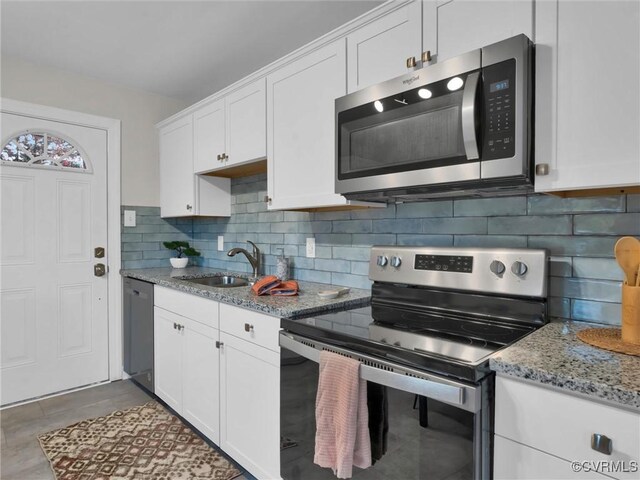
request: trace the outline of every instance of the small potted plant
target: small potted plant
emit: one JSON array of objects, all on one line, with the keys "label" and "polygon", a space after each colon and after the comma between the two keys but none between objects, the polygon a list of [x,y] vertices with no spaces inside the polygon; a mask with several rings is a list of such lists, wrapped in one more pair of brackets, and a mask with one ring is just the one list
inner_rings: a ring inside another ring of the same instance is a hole
[{"label": "small potted plant", "polygon": [[187,266],[189,259],[188,257],[195,256],[200,256],[200,252],[191,247],[188,242],[184,241],[174,241],[170,242],[163,242],[163,245],[168,249],[177,251],[177,256],[169,259],[173,268],[184,268]]}]

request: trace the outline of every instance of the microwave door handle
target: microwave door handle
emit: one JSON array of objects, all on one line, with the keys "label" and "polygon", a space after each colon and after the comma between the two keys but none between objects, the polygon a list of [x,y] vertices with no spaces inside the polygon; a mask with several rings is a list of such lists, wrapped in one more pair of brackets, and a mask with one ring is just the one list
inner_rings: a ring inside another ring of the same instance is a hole
[{"label": "microwave door handle", "polygon": [[472,160],[479,158],[478,143],[476,125],[476,98],[478,94],[478,85],[480,76],[480,72],[473,72],[467,76],[467,78],[463,93],[462,106],[462,133],[464,146],[467,159]]}]

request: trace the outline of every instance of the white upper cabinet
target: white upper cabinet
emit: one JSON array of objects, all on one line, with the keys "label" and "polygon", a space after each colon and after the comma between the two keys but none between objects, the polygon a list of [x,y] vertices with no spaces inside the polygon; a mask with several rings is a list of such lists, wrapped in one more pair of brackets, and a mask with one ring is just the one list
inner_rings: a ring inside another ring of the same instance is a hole
[{"label": "white upper cabinet", "polygon": [[194,133],[193,143],[194,145],[194,173],[206,172],[218,168],[222,165],[221,155],[225,152],[225,100],[221,99],[205,106],[193,113]]},{"label": "white upper cabinet", "polygon": [[230,180],[226,178],[212,177],[194,175],[194,115],[188,115],[163,126],[159,131],[160,183],[160,189],[161,217],[202,216],[230,216]]},{"label": "white upper cabinet", "polygon": [[193,169],[193,125],[191,115],[177,120],[161,129],[159,133],[160,185],[161,217],[189,216],[194,214],[195,196],[195,191]]},{"label": "white upper cabinet", "polygon": [[225,97],[203,106],[194,113],[194,171],[198,173],[214,171],[249,162],[266,157],[266,103],[265,92],[266,80],[262,78],[233,92]]},{"label": "white upper cabinet", "polygon": [[420,0],[416,0],[358,29],[347,36],[348,80],[348,93],[376,84],[403,74],[408,71],[407,60],[413,57],[418,62],[421,54],[422,32],[422,10]]},{"label": "white upper cabinet", "polygon": [[536,191],[565,191],[586,189],[636,186],[640,185],[640,145],[637,138],[640,127],[640,43],[640,4],[636,1],[561,1],[538,2],[536,9],[536,113],[535,153],[538,172],[535,179]]},{"label": "white upper cabinet", "polygon": [[269,209],[299,209],[329,207],[349,204],[345,198],[335,193],[335,112],[334,103],[335,99],[346,94],[346,49],[345,40],[341,39],[300,58],[277,70],[267,77],[267,109],[268,113],[267,130]]},{"label": "white upper cabinet", "polygon": [[425,0],[423,7],[423,24],[424,28],[423,47],[425,51],[429,50],[438,62],[505,39],[523,33],[533,41],[533,15],[534,11],[533,0]]},{"label": "white upper cabinet", "polygon": [[225,98],[226,106],[226,166],[241,164],[266,157],[266,79],[262,78],[232,93]]}]

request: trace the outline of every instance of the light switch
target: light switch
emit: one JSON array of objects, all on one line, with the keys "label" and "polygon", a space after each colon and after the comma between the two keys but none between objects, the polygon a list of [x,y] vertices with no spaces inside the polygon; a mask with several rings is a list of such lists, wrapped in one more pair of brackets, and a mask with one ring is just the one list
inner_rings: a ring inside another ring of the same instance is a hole
[{"label": "light switch", "polygon": [[218,246],[218,251],[223,251],[224,249],[224,237],[222,236],[218,236],[217,239],[217,244],[218,242],[217,248]]},{"label": "light switch", "polygon": [[136,211],[134,210],[125,210],[124,213],[124,227],[135,227],[136,225]]},{"label": "light switch", "polygon": [[315,246],[315,238],[311,237],[306,239],[306,257],[311,258],[315,258],[316,253],[314,252],[316,251]]}]

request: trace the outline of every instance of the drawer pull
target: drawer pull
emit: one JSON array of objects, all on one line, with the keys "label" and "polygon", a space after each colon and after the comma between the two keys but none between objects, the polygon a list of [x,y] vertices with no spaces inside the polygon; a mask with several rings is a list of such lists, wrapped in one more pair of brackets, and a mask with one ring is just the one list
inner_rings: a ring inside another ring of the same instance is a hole
[{"label": "drawer pull", "polygon": [[613,450],[612,445],[612,440],[605,435],[594,433],[591,438],[591,448],[594,450],[607,455],[611,455]]},{"label": "drawer pull", "polygon": [[245,332],[253,332],[254,328],[254,326],[247,323],[246,324],[245,322],[244,327]]}]

